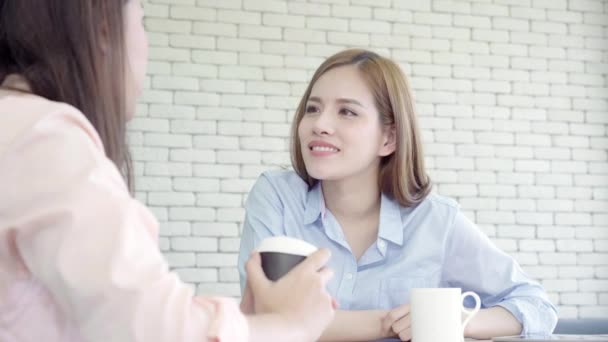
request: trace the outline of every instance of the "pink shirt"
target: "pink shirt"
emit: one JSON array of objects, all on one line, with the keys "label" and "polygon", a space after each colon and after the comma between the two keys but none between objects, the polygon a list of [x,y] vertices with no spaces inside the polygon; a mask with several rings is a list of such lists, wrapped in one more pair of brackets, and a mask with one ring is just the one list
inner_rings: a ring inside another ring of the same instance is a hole
[{"label": "pink shirt", "polygon": [[[54,102],[23,92],[0,88],[0,342],[109,341],[246,341],[248,336],[247,322],[233,299],[209,297],[194,297],[192,288],[172,273],[157,246],[158,223],[149,210],[131,196],[115,165],[106,157],[98,134],[82,113],[68,105]],[[12,76],[2,86],[27,88],[20,78]]]}]

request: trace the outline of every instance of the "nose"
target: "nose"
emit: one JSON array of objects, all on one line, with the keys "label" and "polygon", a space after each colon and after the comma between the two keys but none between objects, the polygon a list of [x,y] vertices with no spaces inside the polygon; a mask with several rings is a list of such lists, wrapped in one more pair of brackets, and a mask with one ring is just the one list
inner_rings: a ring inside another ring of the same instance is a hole
[{"label": "nose", "polygon": [[313,132],[317,135],[331,135],[335,132],[334,125],[335,127],[334,117],[331,113],[331,109],[327,108],[316,116],[313,123]]}]

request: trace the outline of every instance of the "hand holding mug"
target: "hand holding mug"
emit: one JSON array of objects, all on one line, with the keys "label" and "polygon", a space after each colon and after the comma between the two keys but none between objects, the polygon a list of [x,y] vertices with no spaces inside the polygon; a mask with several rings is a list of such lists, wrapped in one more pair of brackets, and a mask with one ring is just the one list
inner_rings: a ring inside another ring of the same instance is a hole
[{"label": "hand holding mug", "polygon": [[388,337],[392,337],[396,336],[402,341],[407,341],[411,340],[411,327],[410,304],[405,304],[392,309],[389,311],[383,320],[382,325],[383,331],[387,332]]},{"label": "hand holding mug", "polygon": [[289,271],[279,279],[275,281],[268,279],[262,267],[262,252],[254,253],[246,265],[247,276],[247,289],[244,296],[242,307],[247,306],[257,314],[270,313],[279,314],[295,326],[299,326],[303,328],[312,340],[318,339],[322,332],[329,324],[333,318],[336,306],[335,302],[326,290],[326,285],[333,275],[333,271],[324,267],[330,257],[330,252],[326,249],[319,249],[306,256]]},{"label": "hand holding mug", "polygon": [[[464,328],[475,314],[479,311],[481,302],[479,296],[473,292],[469,292],[461,293],[461,288],[424,288],[424,289],[411,289],[411,311],[412,339],[417,342],[434,342],[438,341],[447,342],[460,342],[464,341]],[[471,310],[467,310],[463,305],[464,298],[471,296],[475,301],[475,307]],[[463,312],[466,315],[463,323],[462,318]]]}]

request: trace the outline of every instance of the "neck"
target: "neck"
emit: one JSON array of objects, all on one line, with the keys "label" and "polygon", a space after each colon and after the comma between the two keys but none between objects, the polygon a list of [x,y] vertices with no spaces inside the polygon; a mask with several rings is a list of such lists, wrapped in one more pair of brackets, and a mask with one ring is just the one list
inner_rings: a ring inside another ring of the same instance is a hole
[{"label": "neck", "polygon": [[4,79],[0,79],[0,87],[15,91],[30,92],[31,90],[28,82],[23,76],[16,74],[7,74]]},{"label": "neck", "polygon": [[351,220],[357,220],[366,218],[379,212],[380,208],[380,192],[377,179],[377,172],[369,172],[369,173],[346,179],[329,181],[322,181],[322,189],[326,207],[331,211],[334,216]]}]

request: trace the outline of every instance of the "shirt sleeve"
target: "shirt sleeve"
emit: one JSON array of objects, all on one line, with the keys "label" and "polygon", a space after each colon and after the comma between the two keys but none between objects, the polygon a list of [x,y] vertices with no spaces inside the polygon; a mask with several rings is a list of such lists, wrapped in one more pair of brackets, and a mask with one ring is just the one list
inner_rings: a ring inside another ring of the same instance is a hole
[{"label": "shirt sleeve", "polygon": [[445,261],[442,281],[452,287],[460,287],[465,291],[474,291],[480,296],[482,308],[500,306],[508,310],[523,326],[522,334],[551,334],[557,322],[557,313],[555,308],[549,300],[542,286],[528,277],[514,259],[499,249],[469,220],[459,210],[454,218],[451,230],[447,237]]},{"label": "shirt sleeve", "polygon": [[238,262],[238,267],[240,278],[241,293],[243,293],[246,282],[246,278],[245,265],[250,255],[261,241],[269,236],[282,235],[283,209],[277,193],[266,174],[262,174],[255,183],[247,198],[245,207],[246,213],[241,240]]},{"label": "shirt sleeve", "polygon": [[92,127],[80,113],[50,114],[34,124],[11,144],[0,160],[0,184],[4,184],[3,195],[11,199],[1,206],[7,211],[0,213],[0,226],[16,230],[17,249],[27,268],[48,290],[63,313],[77,325],[85,341],[246,341],[248,337],[248,326],[235,301],[227,298],[195,297],[193,289],[171,272],[157,245],[158,223],[150,212],[130,195],[117,168],[105,155],[99,138]]}]

